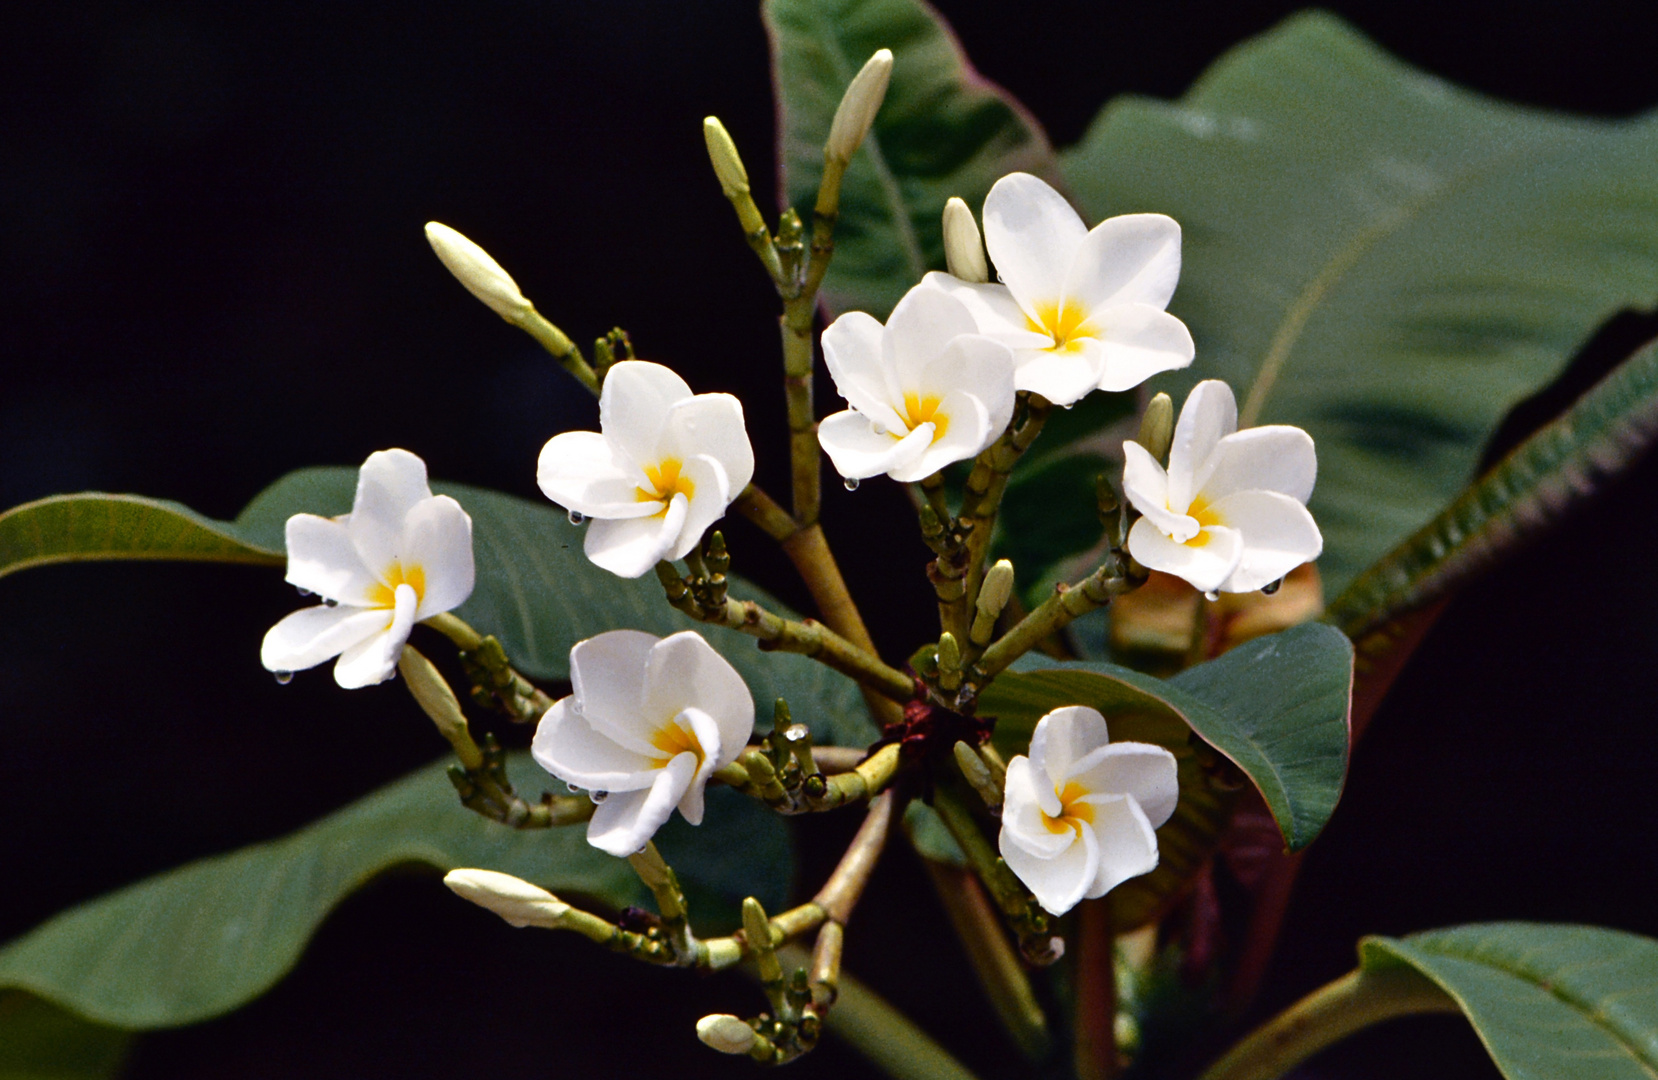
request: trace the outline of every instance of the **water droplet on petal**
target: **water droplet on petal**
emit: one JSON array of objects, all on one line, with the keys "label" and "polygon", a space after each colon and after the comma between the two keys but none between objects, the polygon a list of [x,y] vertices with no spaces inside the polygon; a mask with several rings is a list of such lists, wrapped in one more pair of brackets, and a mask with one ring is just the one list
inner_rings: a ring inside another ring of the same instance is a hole
[{"label": "water droplet on petal", "polygon": [[799,723],[793,723],[783,732],[785,739],[793,742],[797,742],[806,738],[809,734],[809,729],[805,724]]},{"label": "water droplet on petal", "polygon": [[286,685],[292,682],[295,673],[288,671],[277,671],[273,673],[276,682],[280,685]]},{"label": "water droplet on petal", "polygon": [[1204,595],[1206,600],[1213,602],[1218,600],[1219,596],[1218,591],[1211,590],[1204,593]]},{"label": "water droplet on petal", "polygon": [[1280,578],[1268,584],[1261,589],[1262,594],[1270,596],[1279,591],[1283,584],[1284,579]]},{"label": "water droplet on petal", "polygon": [[570,794],[581,794],[583,789],[573,784],[566,782],[565,785]]},{"label": "water droplet on petal", "polygon": [[608,791],[599,790],[595,790],[589,793],[589,798],[595,805],[603,803],[609,796]]},{"label": "water droplet on petal", "polygon": [[843,485],[848,492],[855,491],[860,487],[860,480],[857,478],[846,478]]},{"label": "water droplet on petal", "polygon": [[579,526],[585,524],[588,519],[586,516],[573,510],[568,512],[568,519],[571,525]]},{"label": "water droplet on petal", "polygon": [[296,587],[296,590],[299,596],[304,597],[309,597],[315,594],[311,591],[301,587]]},{"label": "water droplet on petal", "polygon": [[340,601],[333,599],[324,599],[324,606],[331,608],[337,607]]}]

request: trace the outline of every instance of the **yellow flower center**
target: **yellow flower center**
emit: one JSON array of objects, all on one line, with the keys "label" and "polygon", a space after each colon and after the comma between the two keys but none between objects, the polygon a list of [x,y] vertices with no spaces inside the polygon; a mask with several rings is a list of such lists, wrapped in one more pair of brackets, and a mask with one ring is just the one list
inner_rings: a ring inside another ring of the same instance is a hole
[{"label": "yellow flower center", "polygon": [[691,730],[674,721],[670,721],[654,733],[649,742],[664,755],[656,764],[663,766],[681,753],[690,752],[695,755],[699,769],[704,759],[703,748]]},{"label": "yellow flower center", "polygon": [[1032,331],[1052,338],[1053,344],[1048,351],[1079,351],[1083,340],[1097,336],[1097,328],[1088,322],[1088,311],[1077,301],[1060,300],[1035,304],[1038,318],[1034,319],[1027,316],[1027,327]]},{"label": "yellow flower center", "polygon": [[[933,442],[937,441],[945,435],[949,424],[949,416],[937,413],[941,402],[937,395],[922,397],[912,391],[904,394],[905,415],[904,419],[910,430],[914,430],[922,424],[930,422],[934,424]],[[902,437],[894,434],[894,438]]]},{"label": "yellow flower center", "polygon": [[641,487],[636,488],[636,500],[640,502],[670,502],[675,494],[684,494],[688,501],[694,497],[696,485],[690,478],[682,473],[682,463],[678,458],[665,458],[655,466],[645,466],[644,471],[652,490]]},{"label": "yellow flower center", "polygon": [[1051,816],[1041,810],[1043,823],[1051,833],[1059,834],[1070,830],[1080,836],[1083,823],[1092,824],[1094,819],[1094,805],[1080,802],[1081,798],[1090,793],[1077,782],[1071,781],[1058,793],[1061,809],[1059,816]]},{"label": "yellow flower center", "polygon": [[1225,523],[1208,502],[1197,496],[1186,509],[1187,515],[1197,520],[1200,529],[1194,536],[1185,542],[1185,547],[1200,548],[1206,546],[1210,541],[1212,534],[1203,530],[1212,526],[1223,526]]},{"label": "yellow flower center", "polygon": [[423,567],[418,564],[406,567],[401,562],[391,564],[387,571],[383,583],[378,583],[371,588],[369,598],[371,607],[395,608],[395,592],[399,585],[408,584],[414,589],[418,604],[423,598],[426,581]]}]

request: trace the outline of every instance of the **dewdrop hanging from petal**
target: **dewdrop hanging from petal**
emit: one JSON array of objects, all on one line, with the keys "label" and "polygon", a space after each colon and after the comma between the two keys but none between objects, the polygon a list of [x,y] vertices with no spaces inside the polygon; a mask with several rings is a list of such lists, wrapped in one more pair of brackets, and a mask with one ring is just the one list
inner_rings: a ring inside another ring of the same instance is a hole
[{"label": "dewdrop hanging from petal", "polygon": [[1183,407],[1170,444],[1167,469],[1139,442],[1125,442],[1124,492],[1142,516],[1132,527],[1127,544],[1130,554],[1146,567],[1176,575],[1203,592],[1243,593],[1262,589],[1322,553],[1322,535],[1305,505],[1314,487],[1317,465],[1313,441],[1300,427],[1272,425],[1238,431],[1235,397],[1226,383],[1210,379],[1195,385]]},{"label": "dewdrop hanging from petal", "polygon": [[639,851],[676,809],[693,825],[702,823],[704,786],[715,771],[737,759],[753,731],[753,701],[739,673],[692,630],[661,639],[639,631],[617,629],[578,643],[569,654],[573,694],[554,703],[538,724],[531,755],[545,769],[571,786],[609,793],[595,809],[587,833],[589,844],[620,857]]},{"label": "dewdrop hanging from petal", "polygon": [[[936,271],[925,276],[922,286],[950,293],[968,305],[983,332],[1008,345],[1015,352],[1015,386],[1041,395],[1057,405],[1070,405],[1094,389],[1120,391],[1133,388],[1154,374],[1190,365],[1195,349],[1186,325],[1165,310],[1175,290],[1181,266],[1181,231],[1175,220],[1161,214],[1134,214],[1109,218],[1090,230],[1059,193],[1037,177],[1014,172],[995,183],[984,203],[984,239],[1002,284],[976,284]],[[954,228],[965,235],[964,223],[957,221]]]},{"label": "dewdrop hanging from petal", "polygon": [[286,523],[287,581],[326,602],[288,615],[265,635],[261,652],[262,665],[280,675],[313,667],[338,655],[334,675],[340,687],[358,688],[390,679],[414,623],[458,607],[472,593],[474,578],[471,519],[454,499],[430,493],[424,461],[408,451],[394,449],[373,453],[361,467],[352,513],[331,519],[309,514],[292,515]]},{"label": "dewdrop hanging from petal", "polygon": [[1011,352],[1006,347],[977,333],[976,323],[964,305],[939,291],[912,288],[895,308],[885,326],[864,312],[849,312],[827,327],[822,336],[823,354],[835,386],[852,408],[825,418],[818,427],[819,442],[850,487],[859,479],[884,473],[901,482],[918,481],[949,464],[974,457],[998,437],[1011,419],[1015,398]]},{"label": "dewdrop hanging from petal", "polygon": [[1103,715],[1091,708],[1071,705],[1046,714],[1035,727],[1028,757],[1019,755],[1008,762],[999,849],[1006,863],[1048,912],[1060,916],[1085,898],[1098,898],[1126,880],[1152,871],[1159,863],[1155,830],[1171,817],[1179,795],[1174,755],[1160,746],[1132,742],[1110,743]]},{"label": "dewdrop hanging from petal", "polygon": [[739,400],[728,394],[693,394],[687,384],[667,367],[643,361],[622,361],[606,374],[600,399],[600,432],[568,432],[552,438],[540,453],[537,479],[543,493],[572,513],[590,519],[583,549],[595,564],[622,577],[639,577],[660,561],[683,558],[749,483],[753,472],[753,457]]}]

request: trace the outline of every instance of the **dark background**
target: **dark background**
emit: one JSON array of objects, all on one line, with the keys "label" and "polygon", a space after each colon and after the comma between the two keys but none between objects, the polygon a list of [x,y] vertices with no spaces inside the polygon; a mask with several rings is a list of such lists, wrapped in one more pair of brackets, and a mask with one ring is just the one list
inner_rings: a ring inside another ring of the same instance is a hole
[{"label": "dark background", "polygon": [[[0,15],[0,507],[58,491],[102,488],[174,498],[223,518],[283,472],[399,444],[422,453],[435,475],[533,496],[533,456],[552,433],[591,424],[592,405],[536,347],[462,292],[429,253],[420,225],[436,217],[495,253],[547,315],[584,342],[617,322],[698,388],[743,396],[767,487],[784,488],[774,303],[706,166],[698,122],[719,113],[746,153],[762,205],[772,204],[767,45],[752,1],[611,3],[55,4]],[[1355,938],[1495,917],[1575,920],[1658,934],[1646,881],[1658,795],[1648,779],[1658,734],[1648,696],[1658,584],[1650,557],[1658,467],[1649,462],[1570,526],[1452,604],[1358,752],[1344,805],[1311,855],[1265,1002],[1276,1007],[1349,968]],[[259,635],[294,602],[273,573],[233,568],[128,565],[48,568],[0,581],[0,940],[68,905],[193,858],[284,833],[433,758],[442,746],[395,686],[345,695],[321,674],[279,689],[256,663]],[[690,989],[687,977],[640,969],[560,935],[517,933],[453,898],[428,874],[382,879],[339,909],[288,981],[238,1015],[139,1041],[135,1077],[358,1077],[676,1071],[676,1075],[749,1075],[695,1044],[691,1024],[706,1010],[756,1011],[760,997],[735,978]],[[1178,94],[1226,48],[1297,8],[1261,3],[942,3],[979,69],[1023,100],[1062,146],[1116,93]],[[1331,5],[1402,58],[1479,91],[1538,106],[1625,117],[1658,102],[1654,12],[1608,1],[1536,6],[1443,2]],[[847,962],[987,1077],[1018,1072],[912,858],[893,852],[851,932]],[[869,484],[852,496],[827,484],[826,521],[856,595],[891,598],[873,631],[894,657],[935,631],[917,543],[895,485]],[[1312,1064],[1307,1077],[1495,1077],[1463,1023],[1436,1018],[1385,1026]],[[803,604],[775,553],[746,526],[731,528],[739,566]],[[1568,377],[1579,387],[1655,325],[1627,318]],[[826,1043],[795,1075],[867,1075],[850,1051]],[[1570,398],[1564,389],[1529,409],[1514,435]],[[807,840],[839,841],[846,826],[822,821]]]}]

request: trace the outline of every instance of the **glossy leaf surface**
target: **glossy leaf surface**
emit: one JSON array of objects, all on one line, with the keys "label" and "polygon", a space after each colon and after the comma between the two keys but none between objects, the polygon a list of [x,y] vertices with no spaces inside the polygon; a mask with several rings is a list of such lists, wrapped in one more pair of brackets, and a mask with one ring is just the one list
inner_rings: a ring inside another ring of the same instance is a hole
[{"label": "glossy leaf surface", "polygon": [[[390,867],[417,862],[444,871],[458,867],[492,868],[534,881],[570,899],[595,898],[610,908],[651,902],[629,865],[586,844],[585,825],[520,833],[461,809],[440,763],[412,774],[291,835],[183,866],[64,912],[0,951],[0,989],[21,988],[105,1025],[139,1030],[191,1023],[234,1009],[266,990],[292,967],[322,920],[344,897]],[[746,798],[722,788],[711,790],[705,825],[694,829],[676,817],[657,836],[658,845],[692,895],[735,903],[751,893],[776,910],[794,870],[788,835],[783,820]],[[525,795],[553,782],[523,753],[513,753],[508,768]]]}]

